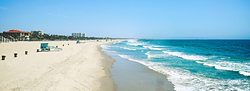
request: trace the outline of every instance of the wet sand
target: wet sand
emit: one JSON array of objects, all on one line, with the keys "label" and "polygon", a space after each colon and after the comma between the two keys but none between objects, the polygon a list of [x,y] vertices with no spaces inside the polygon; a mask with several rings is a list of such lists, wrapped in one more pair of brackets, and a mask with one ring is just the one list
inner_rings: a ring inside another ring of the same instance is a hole
[{"label": "wet sand", "polygon": [[166,79],[166,76],[157,72],[156,72],[141,64],[124,59],[118,56],[108,52],[105,52],[106,54],[111,56],[111,57],[117,61],[113,63],[113,68],[110,69],[111,73],[111,78],[113,78],[115,85],[115,91],[174,91],[174,85]]}]

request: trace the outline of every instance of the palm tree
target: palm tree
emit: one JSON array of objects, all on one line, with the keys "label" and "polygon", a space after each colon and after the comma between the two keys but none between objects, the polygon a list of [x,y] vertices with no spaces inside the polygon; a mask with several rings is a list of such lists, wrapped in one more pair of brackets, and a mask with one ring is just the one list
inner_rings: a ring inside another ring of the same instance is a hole
[{"label": "palm tree", "polygon": [[21,40],[23,41],[25,37],[26,36],[21,36],[20,39]]}]

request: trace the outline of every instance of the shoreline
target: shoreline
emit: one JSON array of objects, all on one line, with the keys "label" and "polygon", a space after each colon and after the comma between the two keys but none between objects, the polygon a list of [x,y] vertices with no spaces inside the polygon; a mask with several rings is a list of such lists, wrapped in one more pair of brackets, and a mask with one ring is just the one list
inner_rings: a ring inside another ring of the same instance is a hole
[{"label": "shoreline", "polygon": [[[112,77],[111,79],[111,73],[109,69],[112,68],[113,62],[115,62],[115,60],[111,57],[104,53],[105,52],[101,50],[103,49],[99,46],[101,46],[100,44],[98,47],[98,50],[104,58],[102,60],[101,58],[102,64],[103,70],[104,70],[106,75],[100,78],[99,79],[100,83],[101,81],[101,85],[98,91],[115,91],[114,86],[114,82]],[[110,84],[107,84],[108,83]]]},{"label": "shoreline", "polygon": [[115,91],[175,91],[175,86],[172,82],[168,80],[166,76],[158,72],[151,69],[144,65],[137,62],[131,61],[127,59],[121,57],[115,52],[111,50],[112,52],[108,52],[111,51],[107,49],[106,48],[105,44],[103,47],[103,50],[107,55],[112,57],[115,61],[112,66],[113,68],[110,69],[111,73],[111,78],[113,78],[115,86]]},{"label": "shoreline", "polygon": [[[108,68],[112,68],[112,65],[115,60],[113,59],[102,51],[100,45],[106,44],[114,42],[119,40],[113,40],[115,41],[102,42],[95,42],[87,41],[87,43],[81,44],[76,44],[76,41],[50,41],[28,42],[20,42],[8,43],[0,44],[0,54],[3,55],[3,54],[7,56],[5,60],[0,61],[0,91],[11,90],[21,90],[19,91],[28,90],[47,90],[51,91],[72,90],[97,91],[114,91],[114,83],[111,77],[111,74]],[[41,52],[36,53],[36,49],[40,47],[40,43],[45,43],[43,42],[48,42],[50,46],[54,46],[58,45],[59,48],[63,48],[63,50],[58,52],[59,51]],[[18,53],[18,55],[15,59],[13,56],[14,51]],[[27,49],[28,55],[23,54]],[[69,45],[65,44],[69,43]],[[61,45],[64,44],[64,46]]]}]

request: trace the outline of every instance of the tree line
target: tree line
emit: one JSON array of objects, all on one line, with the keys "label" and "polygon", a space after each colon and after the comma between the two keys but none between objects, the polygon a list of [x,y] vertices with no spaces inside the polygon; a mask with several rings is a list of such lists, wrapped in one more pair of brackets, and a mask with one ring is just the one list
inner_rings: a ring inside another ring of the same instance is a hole
[{"label": "tree line", "polygon": [[[24,41],[41,41],[44,40],[42,41],[50,40],[48,41],[62,40],[60,41],[67,40],[89,40],[104,39],[117,39],[119,38],[114,38],[104,37],[80,37],[68,36],[64,35],[48,34],[44,33],[43,35],[32,34],[28,37],[30,38],[28,38],[24,36],[19,37],[17,34],[13,35],[9,35],[4,33],[0,33],[0,36],[2,36],[9,39],[13,40]],[[121,39],[120,37],[119,40],[120,39]]]}]

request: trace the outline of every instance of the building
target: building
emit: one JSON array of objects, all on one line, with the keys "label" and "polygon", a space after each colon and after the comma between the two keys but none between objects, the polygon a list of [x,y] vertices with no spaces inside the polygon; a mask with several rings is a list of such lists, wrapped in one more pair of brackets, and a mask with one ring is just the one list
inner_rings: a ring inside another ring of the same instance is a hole
[{"label": "building", "polygon": [[75,37],[86,37],[85,33],[72,33],[72,36]]},{"label": "building", "polygon": [[[3,33],[6,34],[10,36],[14,36],[12,38],[16,36],[19,38],[15,38],[17,39],[20,38],[20,40],[29,40],[29,36],[31,35],[31,32],[25,31],[20,31],[16,29],[11,29],[13,30],[10,30],[6,32]],[[14,39],[14,40],[15,40],[15,39]]]},{"label": "building", "polygon": [[43,32],[42,31],[34,30],[36,31],[31,31],[31,34],[43,35]]},{"label": "building", "polygon": [[31,35],[31,32],[25,31],[20,31],[15,29],[11,29],[13,30],[10,30],[6,32],[3,33],[6,34],[7,34],[11,36],[17,35],[18,37],[22,37],[22,36],[26,37]]}]

